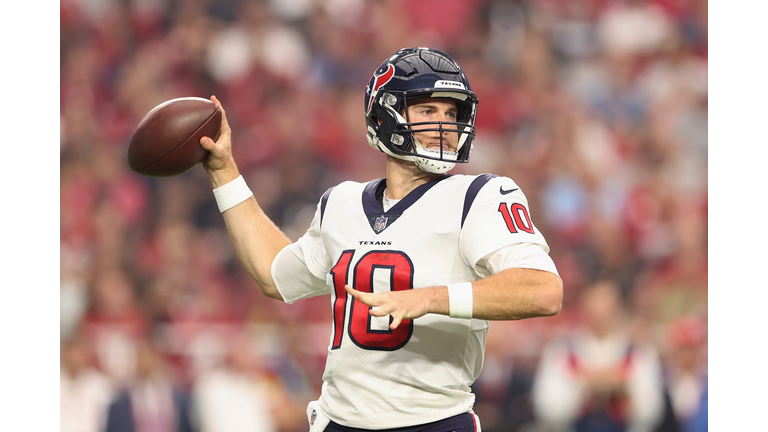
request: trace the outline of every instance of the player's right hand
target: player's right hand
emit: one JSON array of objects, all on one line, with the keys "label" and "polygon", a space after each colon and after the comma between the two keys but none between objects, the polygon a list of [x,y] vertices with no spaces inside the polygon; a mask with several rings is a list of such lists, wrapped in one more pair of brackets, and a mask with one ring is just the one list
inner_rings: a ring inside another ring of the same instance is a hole
[{"label": "player's right hand", "polygon": [[225,111],[221,103],[215,96],[211,96],[211,101],[218,106],[222,113],[221,127],[219,139],[215,142],[209,137],[201,137],[200,144],[211,153],[203,162],[204,168],[211,178],[216,188],[238,177],[239,173],[232,155],[231,146],[231,130],[228,123]]}]

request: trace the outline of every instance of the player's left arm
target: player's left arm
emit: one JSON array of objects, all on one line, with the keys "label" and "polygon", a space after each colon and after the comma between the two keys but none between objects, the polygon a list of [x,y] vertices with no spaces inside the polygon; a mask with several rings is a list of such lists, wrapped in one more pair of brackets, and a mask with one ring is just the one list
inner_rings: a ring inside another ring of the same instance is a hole
[{"label": "player's left arm", "polygon": [[[526,197],[512,180],[504,177],[498,177],[483,183],[465,203],[460,244],[460,252],[465,262],[473,267],[479,276],[488,276],[472,282],[473,304],[473,318],[492,320],[511,320],[554,315],[560,311],[563,297],[563,286],[553,262],[547,253],[549,249],[544,238],[532,222]],[[347,286],[347,291],[356,299],[369,306],[380,307],[371,311],[371,316],[393,315],[392,329],[396,328],[402,319],[416,318],[428,313],[449,314],[449,299],[447,286],[436,286],[413,290],[376,293],[361,293]]]},{"label": "player's left arm", "polygon": [[[547,271],[525,268],[510,268],[492,276],[473,282],[473,318],[492,320],[514,320],[555,315],[561,311],[563,295],[563,287],[561,279],[553,273]],[[433,308],[448,308],[447,288],[445,288],[446,294],[444,299],[440,296]],[[444,289],[439,286],[439,292]]]},{"label": "player's left arm", "polygon": [[[491,320],[512,320],[555,315],[560,311],[563,297],[563,287],[560,278],[552,272],[523,268],[510,268],[499,273],[472,283],[473,301],[473,318]],[[393,318],[390,328],[395,329],[403,319],[414,319],[429,313],[449,315],[449,299],[447,286],[428,287],[416,290],[392,291],[377,293],[364,293],[347,286],[345,290],[357,300],[369,306],[379,307],[370,311],[372,316],[383,316],[391,314]]]}]

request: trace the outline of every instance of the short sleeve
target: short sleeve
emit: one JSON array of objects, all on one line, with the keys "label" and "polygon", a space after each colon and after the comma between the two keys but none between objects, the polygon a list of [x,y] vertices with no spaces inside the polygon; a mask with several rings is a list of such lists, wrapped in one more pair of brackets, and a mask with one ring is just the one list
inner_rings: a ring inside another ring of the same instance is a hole
[{"label": "short sleeve", "polygon": [[491,275],[499,273],[510,268],[525,268],[551,272],[559,277],[559,274],[553,261],[541,245],[534,243],[515,243],[517,244],[508,245],[497,251],[493,252],[479,260],[475,267],[476,272],[482,277],[487,277]]},{"label": "short sleeve", "polygon": [[331,262],[323,243],[320,230],[322,215],[322,202],[325,202],[325,198],[319,205],[312,222],[306,233],[294,243],[284,248],[278,254],[272,264],[271,271],[273,279],[278,290],[286,303],[292,303],[301,299],[330,293],[330,289],[326,283],[326,277],[332,266]]},{"label": "short sleeve", "polygon": [[541,233],[535,226],[526,197],[515,182],[506,177],[495,177],[488,181],[473,195],[468,195],[465,201],[466,216],[463,220],[459,242],[462,259],[470,266],[474,268],[480,260],[492,253],[510,245],[521,243],[532,243],[540,246],[545,253],[549,253],[549,246]]}]

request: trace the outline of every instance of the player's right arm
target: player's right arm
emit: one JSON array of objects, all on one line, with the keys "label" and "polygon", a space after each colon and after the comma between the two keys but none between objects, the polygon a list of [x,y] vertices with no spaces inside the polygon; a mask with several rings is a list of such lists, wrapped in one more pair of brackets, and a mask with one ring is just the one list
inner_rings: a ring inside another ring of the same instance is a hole
[{"label": "player's right arm", "polygon": [[[241,263],[258,284],[263,294],[274,299],[283,300],[277,288],[271,274],[271,266],[278,253],[292,241],[268,218],[253,196],[227,210],[223,214],[229,234]],[[217,98],[213,95],[211,99],[222,111],[221,135],[216,143],[210,137],[202,137],[200,144],[211,153],[203,163],[203,167],[209,175],[214,189],[220,187],[236,179],[240,174],[231,152],[231,130],[228,124],[225,111]]]}]

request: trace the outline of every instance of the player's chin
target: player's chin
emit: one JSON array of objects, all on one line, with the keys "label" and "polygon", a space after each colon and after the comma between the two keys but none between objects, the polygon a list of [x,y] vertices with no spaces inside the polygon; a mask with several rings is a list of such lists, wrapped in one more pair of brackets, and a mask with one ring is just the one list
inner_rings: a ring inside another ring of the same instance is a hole
[{"label": "player's chin", "polygon": [[450,137],[448,138],[443,140],[442,144],[443,150],[444,151],[453,152],[457,151],[458,145],[458,140],[454,137]]}]

